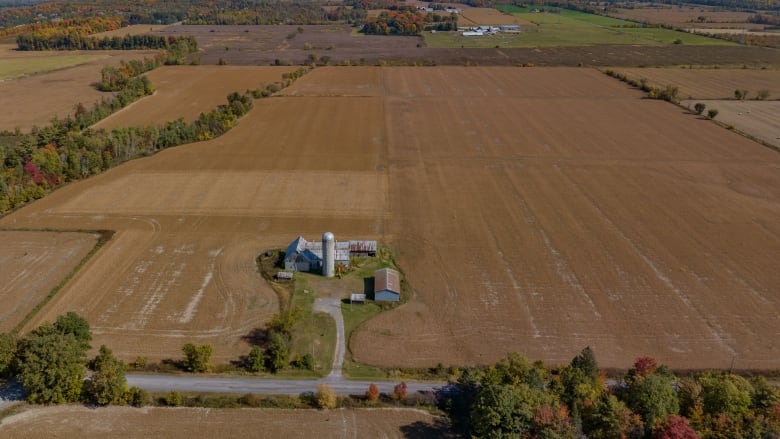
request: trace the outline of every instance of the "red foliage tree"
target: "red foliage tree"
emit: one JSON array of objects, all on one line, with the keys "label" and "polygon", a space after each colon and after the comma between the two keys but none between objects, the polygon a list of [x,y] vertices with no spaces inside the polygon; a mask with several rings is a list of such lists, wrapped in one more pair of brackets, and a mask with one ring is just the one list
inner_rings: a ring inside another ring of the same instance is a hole
[{"label": "red foliage tree", "polygon": [[686,418],[672,414],[668,416],[662,421],[656,424],[653,430],[653,439],[699,439],[699,437],[694,430],[690,427]]},{"label": "red foliage tree", "polygon": [[645,357],[640,357],[635,360],[634,366],[635,376],[645,376],[653,373],[657,369],[658,365],[655,359],[646,355]]}]

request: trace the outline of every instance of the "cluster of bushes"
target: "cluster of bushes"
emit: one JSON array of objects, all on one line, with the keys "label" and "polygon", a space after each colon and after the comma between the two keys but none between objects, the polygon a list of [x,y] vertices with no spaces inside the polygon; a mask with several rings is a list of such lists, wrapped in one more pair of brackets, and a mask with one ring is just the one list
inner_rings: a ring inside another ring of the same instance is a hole
[{"label": "cluster of bushes", "polygon": [[247,371],[255,373],[268,371],[272,373],[276,373],[288,367],[304,370],[314,370],[315,364],[314,357],[309,353],[297,356],[291,360],[290,355],[293,326],[303,317],[302,309],[292,308],[288,311],[274,315],[264,331],[257,334],[254,338],[257,344],[253,345],[249,353],[242,361],[243,365]]},{"label": "cluster of bushes", "polygon": [[549,370],[540,362],[532,363],[519,354],[511,354],[491,367],[464,370],[440,404],[450,414],[454,425],[466,434],[481,437],[500,437],[591,438],[718,438],[777,437],[780,433],[780,390],[759,376],[750,380],[729,373],[710,371],[687,377],[678,377],[668,368],[647,357],[638,358],[622,379],[609,382],[598,368],[592,349],[586,348],[567,365]]},{"label": "cluster of bushes", "polygon": [[[155,89],[145,76],[137,76],[129,79],[113,99],[104,99],[88,110],[81,104],[77,105],[73,116],[53,120],[49,126],[42,128],[34,128],[30,134],[23,137],[13,146],[0,148],[0,162],[4,166],[0,170],[0,214],[44,196],[46,192],[63,183],[94,175],[125,161],[169,147],[219,137],[235,125],[236,121],[252,108],[253,98],[265,97],[292,83],[308,70],[303,68],[285,75],[281,82],[242,94],[235,92],[227,96],[227,103],[199,116],[195,121],[188,123],[181,119],[167,122],[161,126],[116,128],[109,131],[88,129],[91,125],[142,96],[152,93]],[[145,61],[138,66],[149,66]]]},{"label": "cluster of bushes", "polygon": [[618,79],[629,84],[630,85],[648,93],[648,97],[652,99],[659,99],[674,103],[679,103],[679,90],[677,86],[667,85],[663,88],[655,87],[649,84],[645,78],[640,78],[639,80],[633,79],[622,73],[608,69],[604,72],[610,76]]},{"label": "cluster of bushes", "polygon": [[[88,360],[85,353],[90,349],[91,333],[88,322],[77,314],[71,312],[57,318],[53,324],[47,323],[31,331],[28,335],[19,339],[13,333],[0,333],[0,377],[16,377],[27,393],[28,402],[40,404],[56,404],[72,402],[82,402],[99,405],[120,404],[145,405],[149,397],[143,389],[127,387],[125,375],[126,365],[112,354],[111,350],[103,345],[94,359]],[[87,378],[88,369],[93,373]]]},{"label": "cluster of bushes", "polygon": [[381,12],[379,16],[370,18],[365,22],[361,31],[366,34],[379,35],[419,35],[424,29],[426,21],[426,15],[410,7],[405,8]]}]

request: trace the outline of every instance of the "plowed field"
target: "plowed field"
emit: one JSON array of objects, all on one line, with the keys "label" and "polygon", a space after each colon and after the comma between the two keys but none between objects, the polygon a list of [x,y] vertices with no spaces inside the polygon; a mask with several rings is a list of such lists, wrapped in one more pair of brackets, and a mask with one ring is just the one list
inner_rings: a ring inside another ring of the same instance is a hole
[{"label": "plowed field", "polygon": [[702,102],[709,108],[718,110],[717,120],[742,132],[746,133],[780,149],[780,101],[763,101],[713,100],[700,101],[683,101],[682,104],[692,109],[697,102]]},{"label": "plowed field", "polygon": [[679,96],[684,99],[732,99],[736,89],[749,91],[748,99],[754,98],[758,90],[768,90],[770,94],[768,99],[780,99],[780,70],[774,69],[693,69],[671,68],[617,68],[616,71],[625,74],[630,78],[638,80],[645,77],[649,83],[661,88],[669,84],[679,87]]},{"label": "plowed field", "polygon": [[763,28],[764,25],[748,23],[747,19],[753,14],[749,12],[740,12],[697,6],[675,7],[663,5],[654,5],[650,7],[636,7],[632,9],[619,9],[610,15],[635,21],[669,25],[675,27],[726,27],[746,29]]},{"label": "plowed field", "polygon": [[379,238],[393,248],[413,290],[410,302],[363,324],[349,345],[359,362],[399,366],[488,363],[514,351],[552,362],[566,362],[587,344],[593,347],[602,366],[626,367],[638,355],[651,355],[674,367],[729,367],[780,368],[780,273],[775,267],[780,248],[780,154],[666,103],[641,99],[642,94],[595,70],[491,67],[367,68],[319,68],[302,78],[282,96],[262,100],[230,133],[213,141],[179,147],[126,164],[97,177],[71,185],[0,220],[0,227],[112,229],[118,232],[30,326],[72,309],[86,315],[96,332],[93,345],[108,344],[124,359],[144,355],[152,359],[179,357],[181,345],[189,341],[213,344],[217,363],[234,359],[250,349],[241,337],[278,310],[276,296],[254,270],[254,257],[265,248],[285,246],[296,235],[313,236],[330,229],[340,238]]},{"label": "plowed field", "polygon": [[96,128],[104,128],[108,129],[123,126],[144,126],[182,118],[189,122],[196,119],[200,113],[209,111],[220,105],[227,104],[227,94],[260,88],[266,84],[281,81],[283,73],[294,71],[295,67],[177,66],[169,66],[156,69],[146,74],[156,89],[156,93],[133,104],[131,108],[126,108],[96,124]]},{"label": "plowed field", "polygon": [[112,438],[164,438],[169,439],[199,437],[307,438],[383,437],[388,438],[426,438],[447,437],[448,431],[442,420],[422,411],[407,409],[378,409],[317,411],[313,410],[156,408],[111,407],[95,409],[78,406],[39,407],[4,419],[0,425],[0,433],[3,437],[24,438],[54,437],[69,439],[105,438],[108,433]]}]

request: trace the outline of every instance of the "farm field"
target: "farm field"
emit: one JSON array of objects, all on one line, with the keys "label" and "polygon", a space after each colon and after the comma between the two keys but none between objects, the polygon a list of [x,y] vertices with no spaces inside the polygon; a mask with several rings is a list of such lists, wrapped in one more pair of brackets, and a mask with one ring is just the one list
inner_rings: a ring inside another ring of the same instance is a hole
[{"label": "farm field", "polygon": [[749,101],[727,100],[693,100],[680,102],[691,109],[698,102],[702,102],[709,108],[713,108],[718,110],[717,120],[742,132],[746,133],[780,149],[780,105],[780,101]]},{"label": "farm field", "polygon": [[638,4],[632,9],[620,8],[610,11],[609,15],[619,18],[640,22],[669,25],[678,28],[720,28],[743,29],[763,29],[764,25],[747,22],[748,18],[754,13],[748,12],[732,11],[715,8],[688,5],[682,7],[657,4],[645,7]]},{"label": "farm field", "polygon": [[505,25],[518,24],[524,26],[533,26],[532,23],[526,20],[522,20],[511,14],[502,12],[493,8],[488,8],[468,7],[462,6],[458,18],[458,26],[463,27],[486,25]]},{"label": "farm field", "polygon": [[514,6],[505,6],[500,9],[522,20],[535,24],[537,26],[524,26],[521,32],[516,34],[500,33],[492,36],[474,37],[465,37],[456,32],[423,33],[427,44],[432,47],[521,47],[585,46],[604,44],[647,45],[670,45],[676,40],[680,40],[683,45],[728,45],[732,43],[711,38],[659,28],[650,28],[632,27],[632,23],[622,20],[569,10],[563,10],[559,13],[535,13],[528,9]]},{"label": "farm field", "polygon": [[264,409],[151,408],[111,407],[97,409],[80,406],[52,406],[32,408],[0,421],[0,436],[14,438],[38,438],[43,436],[67,439],[105,438],[109,426],[111,438],[147,438],[236,437],[243,436],[269,438],[287,437],[311,438],[377,437],[396,438],[450,437],[445,421],[420,410],[408,409],[296,410]]},{"label": "farm field", "polygon": [[391,247],[412,289],[411,302],[378,316],[358,328],[349,345],[355,360],[389,367],[492,363],[513,350],[553,363],[567,362],[586,345],[593,346],[602,367],[626,367],[639,355],[650,355],[676,368],[727,367],[734,358],[736,368],[778,368],[780,320],[780,276],[774,264],[780,253],[780,154],[664,102],[641,99],[642,94],[594,69],[489,67],[324,67],[307,74],[280,96],[255,101],[255,107],[232,131],[215,140],[175,148],[121,166],[88,180],[68,185],[45,198],[0,219],[0,228],[117,230],[115,235],[26,329],[71,310],[85,315],[94,329],[94,347],[106,342],[122,358],[176,359],[184,342],[212,343],[216,363],[231,361],[250,350],[243,337],[279,310],[275,294],[256,272],[254,261],[260,251],[286,246],[295,236],[315,237],[331,229],[339,239],[378,239]]},{"label": "farm field", "polygon": [[86,233],[11,231],[0,231],[0,242],[3,242],[3,250],[0,254],[0,301],[4,304],[0,312],[0,332],[9,332],[56,286],[66,277],[89,252],[97,242],[97,235]]},{"label": "farm field", "polygon": [[644,77],[651,84],[661,88],[667,85],[673,85],[679,87],[679,96],[684,99],[733,99],[735,89],[745,90],[749,92],[748,99],[754,98],[759,90],[769,90],[769,100],[780,99],[780,69],[714,69],[696,68],[692,69],[676,68],[616,68],[615,71],[626,75],[630,78],[638,80]]},{"label": "farm field", "polygon": [[63,117],[74,112],[75,105],[80,102],[88,106],[112,94],[99,91],[92,85],[100,81],[101,69],[107,65],[119,65],[121,60],[142,59],[146,56],[152,56],[154,52],[144,51],[104,51],[78,52],[18,52],[12,49],[10,45],[0,46],[0,73],[16,65],[24,65],[24,75],[39,72],[30,76],[20,77],[0,81],[0,130],[13,130],[17,127],[26,132],[34,125],[42,126],[48,123],[54,116]]},{"label": "farm field", "polygon": [[144,126],[182,118],[188,122],[197,119],[200,113],[209,111],[220,105],[227,104],[227,94],[234,92],[242,93],[247,90],[262,88],[265,84],[282,81],[282,73],[294,71],[296,67],[208,66],[164,66],[146,74],[156,89],[156,93],[143,99],[97,123],[94,127],[108,129],[124,126]]}]

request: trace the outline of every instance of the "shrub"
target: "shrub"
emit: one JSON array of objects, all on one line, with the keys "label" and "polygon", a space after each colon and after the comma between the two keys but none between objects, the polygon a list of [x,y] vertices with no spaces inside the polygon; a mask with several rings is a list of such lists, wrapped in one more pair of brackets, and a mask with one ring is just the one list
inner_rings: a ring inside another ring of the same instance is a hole
[{"label": "shrub", "polygon": [[372,401],[376,401],[380,398],[380,393],[378,388],[373,382],[369,387],[365,395],[367,400]]},{"label": "shrub", "polygon": [[706,109],[706,105],[704,103],[698,102],[700,103],[696,103],[694,107],[696,114],[701,115],[704,111]]},{"label": "shrub", "polygon": [[716,109],[710,109],[709,111],[708,109],[707,115],[709,119],[715,119],[715,118],[719,113],[720,112]]},{"label": "shrub", "polygon": [[316,404],[319,408],[326,409],[331,409],[336,407],[337,398],[335,393],[332,387],[331,387],[326,384],[322,383],[317,386],[317,391],[315,395]]}]

